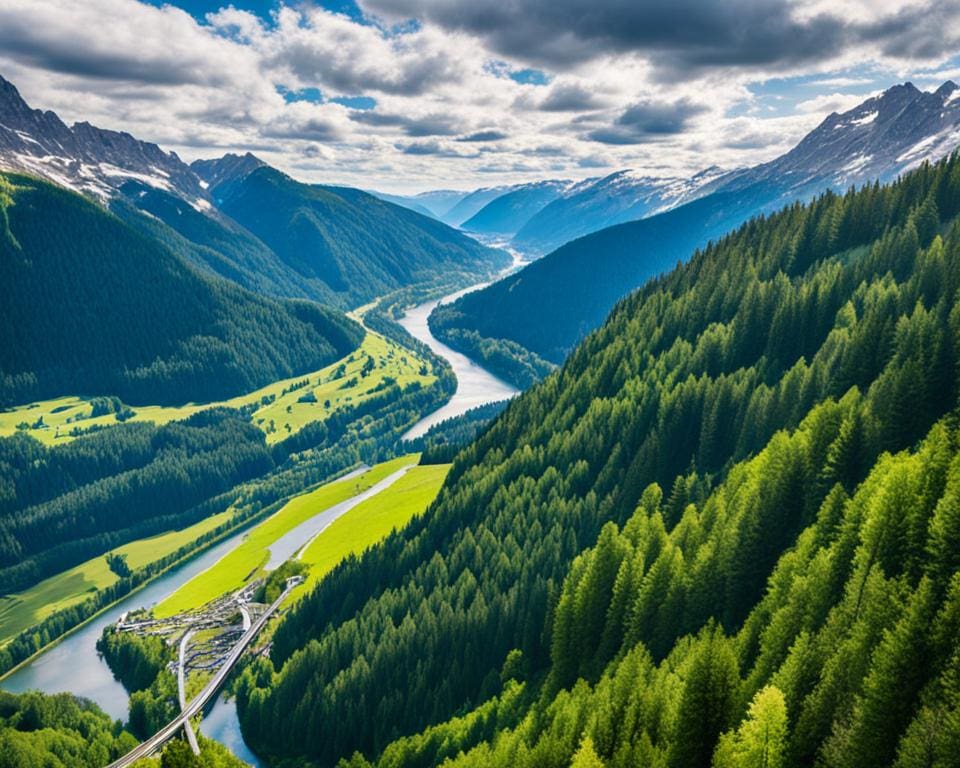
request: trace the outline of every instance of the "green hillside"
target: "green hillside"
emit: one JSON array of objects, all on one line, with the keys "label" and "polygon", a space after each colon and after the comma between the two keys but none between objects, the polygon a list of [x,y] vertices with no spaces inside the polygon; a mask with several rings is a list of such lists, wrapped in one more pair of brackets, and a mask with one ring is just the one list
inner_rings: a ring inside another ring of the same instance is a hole
[{"label": "green hillside", "polygon": [[561,363],[580,340],[603,323],[616,302],[654,277],[668,271],[701,247],[736,227],[760,209],[759,202],[767,197],[759,189],[712,195],[650,218],[613,226],[571,241],[521,270],[438,309],[431,315],[430,324],[436,335],[456,348],[472,353],[480,344],[470,336],[516,344],[551,362]]},{"label": "green hillside", "polygon": [[306,280],[317,297],[344,307],[356,307],[380,295],[416,282],[433,282],[440,278],[480,278],[509,263],[508,254],[487,248],[468,237],[435,220],[354,189],[308,185],[297,181],[266,165],[236,179],[231,179],[211,189],[219,208],[267,244],[287,266]]},{"label": "green hillside", "polygon": [[619,304],[605,325],[579,345],[562,369],[518,399],[458,458],[429,513],[366,555],[338,567],[286,617],[274,636],[271,656],[252,665],[239,683],[238,700],[245,739],[262,754],[299,765],[400,766],[578,766],[954,766],[960,737],[960,514],[960,437],[955,419],[960,331],[960,159],[923,167],[892,186],[824,197],[749,224]]},{"label": "green hillside", "polygon": [[266,245],[239,225],[217,212],[205,212],[196,209],[183,199],[165,191],[136,182],[129,182],[121,188],[126,196],[115,198],[110,204],[111,211],[133,227],[165,245],[177,255],[210,273],[229,279],[254,292],[279,297],[317,298],[309,282],[282,262]]},{"label": "green hillside", "polygon": [[4,266],[0,294],[0,406],[65,394],[115,394],[127,403],[178,404],[191,401],[209,401],[249,391],[274,380],[317,369],[357,347],[363,330],[338,313],[308,302],[281,301],[258,296],[222,279],[206,277],[155,240],[145,237],[83,197],[32,177],[0,174],[0,258]]}]

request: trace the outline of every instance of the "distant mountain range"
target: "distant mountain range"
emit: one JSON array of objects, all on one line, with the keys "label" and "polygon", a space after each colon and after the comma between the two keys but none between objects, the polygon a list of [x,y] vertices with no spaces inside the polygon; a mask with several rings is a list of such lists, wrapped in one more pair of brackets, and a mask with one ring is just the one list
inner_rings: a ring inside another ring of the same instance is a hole
[{"label": "distant mountain range", "polygon": [[549,180],[519,186],[493,199],[460,226],[464,231],[493,236],[513,236],[528,222],[536,217],[548,206],[563,195],[572,186],[570,181]]},{"label": "distant mountain range", "polygon": [[[31,109],[10,82],[0,78],[0,172],[0,234],[0,251],[5,263],[0,351],[0,406],[63,393],[116,394],[134,403],[200,401],[238,393],[280,378],[317,368],[355,347],[363,332],[339,312],[410,284],[468,282],[489,276],[511,260],[505,252],[492,249],[438,221],[354,189],[300,183],[248,153],[186,164],[176,155],[130,135],[78,123],[69,128],[54,112]],[[328,307],[287,299],[313,299]]]},{"label": "distant mountain range", "polygon": [[[513,341],[551,361],[560,362],[577,341],[601,323],[617,301],[632,290],[759,213],[768,212],[828,189],[841,190],[873,180],[889,180],[927,160],[936,159],[955,149],[960,141],[960,89],[949,81],[934,92],[922,92],[909,83],[896,86],[842,114],[831,114],[790,152],[770,162],[729,173],[709,172],[695,182],[671,187],[679,192],[673,199],[650,183],[649,216],[576,239],[505,279],[437,310],[430,320],[435,332],[448,338],[473,332],[484,338]],[[585,213],[577,225],[591,227],[599,211],[623,206],[623,196],[608,192],[605,205],[598,205],[598,189],[616,190],[624,174],[617,174],[556,199],[526,224],[516,237],[518,241],[540,221],[578,200]],[[566,219],[576,221],[575,206],[569,208]],[[557,217],[553,226],[561,227],[565,218]]]},{"label": "distant mountain range", "polygon": [[185,163],[176,155],[130,135],[78,123],[68,128],[54,112],[31,109],[10,82],[0,78],[0,169],[31,173],[99,201],[140,231],[158,239],[202,269],[223,276],[253,290],[279,296],[310,298],[344,308],[359,305],[381,294],[418,281],[486,276],[509,261],[509,257],[433,220],[425,207],[421,216],[355,189],[299,183],[250,154]]},{"label": "distant mountain range", "polygon": [[579,237],[621,223],[646,217],[671,209],[700,196],[725,174],[721,168],[711,167],[689,178],[649,176],[624,169],[599,179],[589,179],[560,192],[556,198],[535,212],[515,230],[514,244],[523,251],[543,254]]}]

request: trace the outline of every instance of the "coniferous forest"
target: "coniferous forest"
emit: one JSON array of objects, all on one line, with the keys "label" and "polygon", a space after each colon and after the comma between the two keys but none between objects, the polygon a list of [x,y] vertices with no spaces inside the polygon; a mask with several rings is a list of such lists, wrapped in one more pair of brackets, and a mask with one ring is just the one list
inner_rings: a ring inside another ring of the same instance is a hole
[{"label": "coniferous forest", "polygon": [[71,393],[114,395],[131,404],[177,404],[215,400],[250,391],[275,380],[315,370],[355,349],[363,331],[337,311],[304,301],[283,301],[259,296],[221,279],[203,275],[157,241],[143,236],[93,202],[41,180],[24,176],[0,174],[0,257],[5,267],[0,289],[0,406]]},{"label": "coniferous forest", "polygon": [[602,328],[585,339],[561,369],[516,401],[459,457],[430,512],[358,560],[344,562],[278,628],[269,658],[254,662],[237,686],[244,735],[259,752],[292,765],[473,766],[953,766],[960,755],[960,626],[960,518],[957,514],[960,446],[956,417],[960,318],[960,160],[956,156],[890,184],[834,194],[750,222],[620,303]]},{"label": "coniferous forest", "polygon": [[110,0],[75,2],[0,2],[0,768],[804,768],[960,768],[960,84],[960,0],[706,2],[337,0]]}]

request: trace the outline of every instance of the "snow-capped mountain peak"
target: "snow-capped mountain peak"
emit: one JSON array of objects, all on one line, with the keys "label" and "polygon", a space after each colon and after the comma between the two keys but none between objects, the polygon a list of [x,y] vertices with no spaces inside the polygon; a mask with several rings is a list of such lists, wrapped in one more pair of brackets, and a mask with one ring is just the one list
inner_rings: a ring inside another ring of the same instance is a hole
[{"label": "snow-capped mountain peak", "polygon": [[133,180],[179,195],[194,204],[199,200],[206,201],[206,194],[199,177],[174,153],[168,153],[155,144],[138,140],[128,133],[102,129],[85,122],[78,122],[69,128],[54,112],[33,109],[23,100],[16,87],[0,76],[0,168],[36,174],[68,188],[104,200],[112,196],[121,185]]}]

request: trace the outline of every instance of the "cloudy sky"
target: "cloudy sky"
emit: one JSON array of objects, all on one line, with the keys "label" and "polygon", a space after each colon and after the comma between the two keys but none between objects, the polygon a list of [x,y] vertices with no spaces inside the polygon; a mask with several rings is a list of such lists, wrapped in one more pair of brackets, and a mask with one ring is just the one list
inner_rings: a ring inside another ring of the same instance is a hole
[{"label": "cloudy sky", "polygon": [[960,75],[960,0],[321,0],[236,0],[231,4],[214,0],[1,0],[0,5],[0,71],[34,107],[56,110],[65,121],[85,120],[154,141],[188,159],[249,150],[300,179],[398,191],[486,186],[543,178],[586,178],[626,167],[658,173],[690,173],[714,164],[729,167],[760,162],[784,152],[831,111],[842,111],[878,91],[908,79],[927,90]]}]

